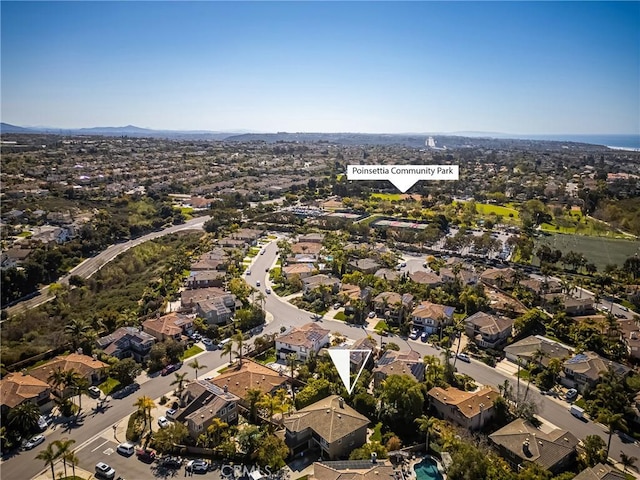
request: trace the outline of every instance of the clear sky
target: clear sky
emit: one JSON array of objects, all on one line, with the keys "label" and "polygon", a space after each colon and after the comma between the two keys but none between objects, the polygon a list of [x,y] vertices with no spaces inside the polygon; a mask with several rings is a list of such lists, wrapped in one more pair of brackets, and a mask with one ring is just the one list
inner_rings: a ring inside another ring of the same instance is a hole
[{"label": "clear sky", "polygon": [[640,133],[640,2],[588,2],[406,2],[258,2],[1,2],[1,121],[24,126],[42,125],[65,128],[133,125],[155,129],[359,132],[449,132],[472,131],[542,134],[565,133]]}]

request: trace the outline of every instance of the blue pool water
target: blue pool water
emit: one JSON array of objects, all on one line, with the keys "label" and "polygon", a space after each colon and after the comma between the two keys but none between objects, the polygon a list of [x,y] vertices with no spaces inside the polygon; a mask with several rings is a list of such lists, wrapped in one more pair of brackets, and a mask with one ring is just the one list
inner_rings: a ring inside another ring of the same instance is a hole
[{"label": "blue pool water", "polygon": [[442,480],[443,478],[442,474],[438,470],[436,462],[432,459],[426,456],[422,461],[414,466],[415,471],[417,480]]}]

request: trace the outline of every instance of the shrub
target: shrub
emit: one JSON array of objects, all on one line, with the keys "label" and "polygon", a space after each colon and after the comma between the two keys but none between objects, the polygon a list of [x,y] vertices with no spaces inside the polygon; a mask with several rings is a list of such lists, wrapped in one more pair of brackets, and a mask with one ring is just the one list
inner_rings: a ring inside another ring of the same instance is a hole
[{"label": "shrub", "polygon": [[136,442],[140,439],[143,432],[144,424],[144,417],[137,412],[135,412],[129,416],[128,424],[126,434],[126,440]]}]

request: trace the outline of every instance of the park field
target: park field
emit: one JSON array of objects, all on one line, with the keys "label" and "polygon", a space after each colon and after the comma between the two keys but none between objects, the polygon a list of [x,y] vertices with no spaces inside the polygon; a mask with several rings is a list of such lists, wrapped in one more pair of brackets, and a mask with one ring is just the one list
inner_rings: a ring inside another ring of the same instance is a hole
[{"label": "park field", "polygon": [[484,216],[493,214],[502,216],[506,218],[510,218],[519,219],[519,213],[516,209],[490,204],[476,203],[476,209],[479,214]]},{"label": "park field", "polygon": [[[536,239],[534,251],[541,245],[547,245],[552,249],[558,249],[562,251],[563,255],[570,251],[583,254],[587,261],[595,264],[599,272],[603,271],[605,266],[609,264],[614,264],[618,266],[622,266],[625,260],[635,254],[640,254],[640,241],[609,238],[593,236],[560,234],[549,234]],[[533,261],[537,263],[535,256]]]}]

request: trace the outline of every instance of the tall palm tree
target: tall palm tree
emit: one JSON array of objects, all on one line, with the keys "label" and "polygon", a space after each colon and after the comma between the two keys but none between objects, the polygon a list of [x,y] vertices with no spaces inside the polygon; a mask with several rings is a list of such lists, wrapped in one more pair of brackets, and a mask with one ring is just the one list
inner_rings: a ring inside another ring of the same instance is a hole
[{"label": "tall palm tree", "polygon": [[91,328],[84,319],[73,318],[64,328],[64,332],[70,337],[74,350],[77,350],[78,346],[83,343]]},{"label": "tall palm tree", "polygon": [[65,477],[67,476],[67,460],[65,457],[70,453],[72,453],[71,447],[77,440],[62,438],[64,439],[53,441],[52,444],[57,448],[56,454],[56,458],[62,458],[64,467]]},{"label": "tall palm tree", "polygon": [[151,409],[156,408],[155,402],[148,396],[143,396],[138,398],[136,402],[132,404],[138,408],[138,413],[140,413],[144,416],[145,427],[148,421],[149,424],[149,428],[152,433]]},{"label": "tall palm tree", "polygon": [[462,334],[465,329],[465,320],[460,318],[456,319],[454,318],[453,330],[458,341],[457,343],[456,354],[454,358],[453,364],[454,370],[456,364],[461,345]]},{"label": "tall palm tree", "polygon": [[66,453],[63,457],[63,461],[71,465],[73,477],[75,478],[75,466],[79,464],[79,459],[77,455],[76,455],[74,451],[71,451]]},{"label": "tall palm tree", "polygon": [[[546,357],[546,353],[541,349],[537,348],[533,353],[531,357],[531,365],[537,365],[542,359],[542,358]],[[526,402],[527,397],[530,387],[532,376],[533,375],[529,374],[528,379],[526,390],[524,395],[523,402]]]},{"label": "tall palm tree", "polygon": [[235,343],[237,346],[237,350],[233,353],[235,353],[239,360],[239,366],[241,367],[242,366],[243,354],[243,348],[244,338],[243,334],[241,330],[237,330],[233,337],[232,338],[232,342],[229,343]]},{"label": "tall palm tree", "polygon": [[34,430],[38,423],[39,418],[41,415],[39,408],[34,404],[30,402],[25,402],[10,410],[8,416],[8,422],[15,431],[25,434]]},{"label": "tall palm tree", "polygon": [[263,395],[259,402],[257,403],[257,407],[267,412],[265,416],[269,423],[268,429],[273,432],[273,414],[284,412],[285,408],[282,395],[278,395],[279,391],[280,392],[284,390],[280,390],[274,395],[267,393]]},{"label": "tall palm tree", "polygon": [[425,442],[426,453],[430,452],[429,451],[429,442],[430,434],[434,432],[434,428],[437,423],[437,419],[434,417],[429,417],[423,414],[422,416],[414,420],[418,425],[420,432],[424,433],[426,437]]},{"label": "tall palm tree", "polygon": [[607,426],[608,430],[607,457],[608,456],[613,433],[617,429],[626,430],[626,423],[623,414],[618,413],[616,414],[607,410],[602,410],[597,417],[597,422],[601,423]]},{"label": "tall palm tree", "polygon": [[82,409],[82,395],[88,393],[90,385],[90,383],[88,379],[84,377],[78,376],[75,381],[75,385],[74,387],[75,393],[78,397],[78,409],[77,416],[79,417],[80,413]]},{"label": "tall palm tree", "polygon": [[251,421],[254,422],[256,421],[257,406],[261,399],[263,395],[261,389],[252,388],[247,390],[245,397],[246,400],[249,404],[249,412]]},{"label": "tall palm tree", "polygon": [[170,385],[178,385],[178,386],[177,390],[179,394],[184,389],[184,385],[183,385],[188,374],[188,372],[180,373],[176,372],[174,373],[175,379]]},{"label": "tall palm tree", "polygon": [[295,353],[291,353],[286,356],[286,358],[287,362],[290,368],[291,388],[293,400],[294,404],[295,402],[295,390],[293,382],[295,366],[297,361],[297,356]]},{"label": "tall palm tree", "polygon": [[233,361],[232,362],[233,348],[233,342],[228,342],[222,347],[220,355],[221,357],[227,354],[229,354],[229,364],[231,365]]},{"label": "tall palm tree", "polygon": [[61,389],[61,394],[64,398],[64,388],[60,388],[65,384],[66,376],[66,371],[59,367],[51,373],[47,379],[47,382],[56,389]]},{"label": "tall palm tree", "polygon": [[55,479],[55,474],[54,465],[58,457],[56,452],[53,447],[53,442],[47,445],[46,449],[41,451],[36,457],[36,458],[45,462],[45,466],[50,466],[52,475],[52,479]]},{"label": "tall palm tree", "polygon": [[[197,381],[198,375],[198,370],[206,368],[208,368],[207,366],[199,363],[197,359],[195,359],[187,365],[195,370],[196,379]],[[229,342],[230,345],[233,342]]]}]

